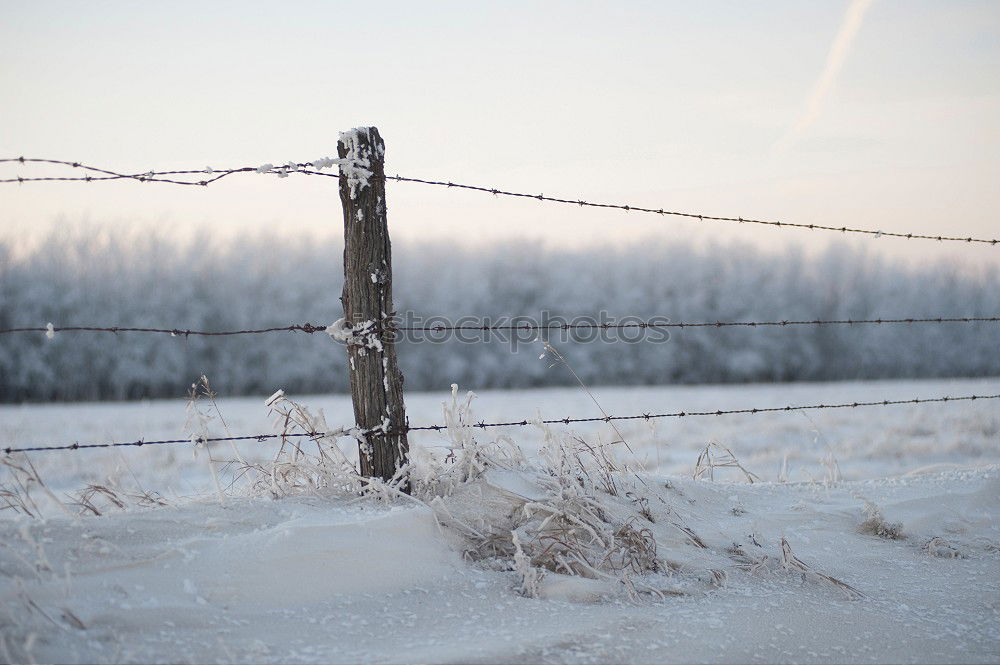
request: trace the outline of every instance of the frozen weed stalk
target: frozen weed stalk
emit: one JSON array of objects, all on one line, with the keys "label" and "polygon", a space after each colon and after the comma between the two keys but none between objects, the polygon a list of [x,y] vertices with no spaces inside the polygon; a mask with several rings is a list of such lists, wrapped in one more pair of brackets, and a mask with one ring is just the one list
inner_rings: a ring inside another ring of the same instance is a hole
[{"label": "frozen weed stalk", "polygon": [[858,496],[864,503],[863,512],[865,519],[859,524],[858,529],[861,533],[872,535],[889,540],[899,540],[905,538],[903,531],[903,524],[900,522],[890,522],[886,521],[879,506],[864,497]]},{"label": "frozen weed stalk", "polygon": [[859,600],[866,597],[862,592],[850,585],[836,578],[817,571],[810,566],[806,564],[795,555],[784,535],[781,536],[781,566],[785,571],[799,573],[803,579],[812,579],[820,583],[828,585],[841,591],[849,600]]},{"label": "frozen weed stalk", "polygon": [[207,377],[203,374],[196,383],[192,383],[188,393],[187,410],[187,419],[185,425],[185,432],[190,435],[193,446],[193,454],[196,460],[200,450],[204,450],[206,455],[208,467],[212,477],[218,499],[221,505],[225,503],[225,495],[219,477],[217,463],[205,439],[211,438],[210,427],[215,417],[202,404],[202,400],[207,399],[214,404],[215,394],[211,389]]},{"label": "frozen weed stalk", "polygon": [[623,443],[630,453],[633,453],[632,448],[621,434],[616,425],[609,417],[592,392],[562,354],[553,346],[547,340],[538,339],[543,344],[544,352],[538,357],[543,360],[547,355],[551,355],[554,360],[550,366],[553,367],[557,364],[563,365],[572,375],[583,391],[587,394],[597,407],[610,425],[617,436],[617,440],[611,443]]},{"label": "frozen weed stalk", "polygon": [[485,442],[479,440],[471,419],[472,403],[477,394],[470,391],[460,398],[458,384],[451,384],[451,400],[442,404],[445,433],[448,439],[447,452],[443,459],[435,458],[427,448],[415,448],[411,450],[411,473],[415,496],[428,500],[449,495],[459,486],[479,478],[490,468],[509,470],[522,469],[527,463],[522,451],[509,437],[502,435]]},{"label": "frozen weed stalk", "polygon": [[[305,406],[287,397],[281,389],[266,400],[265,405],[273,419],[274,429],[281,434],[279,449],[271,461],[263,463],[244,463],[238,476],[249,476],[249,490],[251,494],[267,494],[274,498],[302,494],[357,494],[363,487],[362,479],[357,470],[355,462],[349,459],[337,444],[338,436],[360,436],[354,428],[330,428],[322,410],[315,413]],[[307,436],[288,436],[293,434],[303,434]]]},{"label": "frozen weed stalk", "polygon": [[715,481],[715,468],[734,468],[740,470],[750,485],[760,478],[742,466],[730,449],[715,442],[710,442],[698,456],[693,474],[694,480],[700,480],[707,476],[709,480]]},{"label": "frozen weed stalk", "polygon": [[48,500],[48,504],[53,505],[66,515],[71,517],[75,517],[70,509],[50,489],[43,480],[28,456],[24,453],[18,460],[13,457],[7,456],[0,458],[0,463],[7,470],[11,485],[0,484],[0,499],[3,503],[0,510],[10,509],[15,513],[22,514],[32,518],[45,519],[44,503],[40,505],[32,495],[32,491],[38,489]]},{"label": "frozen weed stalk", "polygon": [[9,509],[32,518],[41,516],[41,511],[37,504],[31,496],[31,489],[33,485],[40,485],[41,481],[30,465],[30,461],[25,455],[23,464],[16,463],[12,458],[6,457],[0,458],[0,462],[8,472],[11,481],[10,485],[0,484],[0,500],[4,501],[0,509],[5,510]]}]

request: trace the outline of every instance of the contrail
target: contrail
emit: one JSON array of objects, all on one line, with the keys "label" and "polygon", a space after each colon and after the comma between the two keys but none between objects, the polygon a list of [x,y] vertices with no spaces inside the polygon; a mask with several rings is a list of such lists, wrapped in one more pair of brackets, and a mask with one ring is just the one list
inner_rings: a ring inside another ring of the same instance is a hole
[{"label": "contrail", "polygon": [[862,23],[866,12],[874,0],[852,0],[846,11],[843,22],[829,50],[823,71],[815,83],[805,105],[804,109],[798,120],[775,144],[775,149],[779,150],[785,147],[804,132],[816,119],[829,92],[833,86]]}]

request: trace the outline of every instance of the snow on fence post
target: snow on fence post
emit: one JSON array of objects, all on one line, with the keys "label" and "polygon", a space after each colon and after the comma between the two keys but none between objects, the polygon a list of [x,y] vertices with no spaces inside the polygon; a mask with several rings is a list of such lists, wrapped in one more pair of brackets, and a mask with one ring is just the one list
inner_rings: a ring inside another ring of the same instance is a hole
[{"label": "snow on fence post", "polygon": [[[344,283],[342,299],[344,314],[340,335],[333,333],[348,342],[347,350],[352,397],[356,426],[367,432],[359,442],[361,473],[365,476],[391,480],[407,460],[408,444],[405,427],[407,423],[402,392],[403,378],[399,369],[392,334],[387,328],[393,314],[391,248],[387,225],[384,170],[384,144],[376,127],[364,127],[341,133],[337,148],[341,163],[339,183],[344,219]],[[409,479],[404,478],[400,488],[409,492]]]}]

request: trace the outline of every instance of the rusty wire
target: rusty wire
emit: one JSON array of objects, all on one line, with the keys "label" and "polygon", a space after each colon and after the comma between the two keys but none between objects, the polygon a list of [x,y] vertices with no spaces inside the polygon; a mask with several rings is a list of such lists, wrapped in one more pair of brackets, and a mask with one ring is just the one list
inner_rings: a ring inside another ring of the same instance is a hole
[{"label": "rusty wire", "polygon": [[[988,317],[880,318],[865,319],[746,321],[664,322],[662,318],[627,323],[567,322],[500,324],[463,324],[455,325],[437,324],[421,326],[395,326],[390,324],[385,327],[385,332],[433,332],[456,331],[484,332],[507,331],[539,332],[557,330],[593,330],[665,329],[742,327],[746,328],[769,327],[848,325],[925,324],[1000,322],[1000,317]],[[178,328],[131,327],[123,326],[83,326],[25,327],[0,329],[0,334],[31,333],[95,332],[116,334],[137,332],[142,333],[167,334],[172,337],[209,336],[231,336],[249,334],[263,334],[277,332],[302,332],[310,334],[326,331],[326,326],[306,323],[285,326],[223,331],[209,331]]]},{"label": "rusty wire", "polygon": [[[763,225],[777,227],[859,234],[881,237],[959,242],[998,245],[1000,239],[895,232],[843,226],[834,226],[743,217],[720,216],[624,204],[591,202],[578,197],[573,199],[504,190],[499,188],[393,175],[375,176],[370,177],[383,177],[387,180],[461,189],[502,196],[581,206],[678,217],[701,221],[717,221]],[[42,181],[98,181],[131,179],[143,182],[160,182],[179,185],[206,186],[234,173],[261,172],[258,167],[242,167],[230,169],[196,169],[165,171],[150,170],[146,172],[127,174],[64,160],[17,157],[0,159],[0,163],[39,163],[68,166],[100,174],[74,177],[20,177],[0,179],[0,183],[20,183]],[[293,173],[331,177],[340,177],[335,173],[326,173],[310,168],[314,164],[290,162],[284,166],[278,165],[265,172],[283,177]],[[207,175],[211,177],[194,180],[181,180],[162,176]]]},{"label": "rusty wire", "polygon": [[[765,413],[900,405],[1000,399],[1000,394],[987,395],[947,396],[936,398],[919,398],[900,400],[859,401],[833,404],[791,405],[780,407],[750,408],[706,411],[685,411],[661,413],[646,413],[623,416],[606,415],[599,417],[547,419],[525,419],[517,421],[485,422],[481,421],[466,426],[483,429],[489,428],[568,424],[642,420],[647,421],[657,419],[733,415],[753,415]],[[40,447],[7,447],[2,449],[5,454],[125,447],[138,447],[155,445],[191,443],[199,445],[212,442],[239,441],[257,441],[261,442],[288,437],[307,437],[315,439],[334,434],[326,432],[306,432],[285,434],[265,434],[223,437],[199,437],[148,441],[140,440],[130,442],[85,444],[78,443]],[[402,429],[403,433],[414,431],[439,431],[447,429],[446,425],[429,425],[411,426],[407,424]],[[346,434],[354,437],[375,434],[393,434],[393,430],[387,431],[380,427],[366,430],[356,430]]]}]

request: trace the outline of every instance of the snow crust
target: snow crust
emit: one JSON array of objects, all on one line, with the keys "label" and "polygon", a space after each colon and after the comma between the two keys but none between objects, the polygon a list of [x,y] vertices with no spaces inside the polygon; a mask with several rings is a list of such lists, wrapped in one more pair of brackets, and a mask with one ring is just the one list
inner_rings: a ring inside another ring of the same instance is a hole
[{"label": "snow crust", "polygon": [[[996,662],[1000,654],[1000,465],[1000,415],[987,404],[968,404],[814,414],[812,423],[800,416],[687,420],[670,425],[622,427],[637,456],[618,455],[639,473],[619,496],[599,498],[609,515],[628,511],[657,538],[658,556],[671,566],[633,579],[671,593],[632,598],[612,579],[590,579],[543,571],[528,581],[536,597],[524,597],[516,562],[469,557],[469,539],[450,520],[481,530],[522,506],[552,502],[544,475],[532,470],[545,441],[537,427],[507,431],[527,455],[529,466],[483,467],[434,506],[316,493],[275,499],[231,496],[220,505],[202,452],[194,459],[189,447],[128,449],[31,458],[55,495],[66,497],[86,483],[161,492],[168,506],[104,507],[104,515],[73,517],[52,509],[42,521],[0,511],[0,634],[7,662],[231,662],[906,662]],[[130,430],[148,437],[175,428],[182,405],[163,403],[0,407],[0,433],[6,442],[27,443],[32,424],[46,437]],[[607,409],[668,403],[692,410],[698,405],[853,395],[982,389],[986,381],[596,390]],[[522,413],[527,404],[542,405],[541,416],[578,411],[590,399],[574,390],[485,392],[475,419]],[[716,468],[714,481],[691,479],[698,452],[709,438],[716,438],[765,481],[747,484],[738,471]],[[267,422],[261,399],[219,401],[230,427],[243,432]],[[411,394],[406,398],[412,422],[440,422],[443,393]],[[348,422],[349,399],[325,397],[312,399],[334,423]],[[417,462],[449,442],[443,434],[411,434]],[[575,430],[592,445],[612,441],[605,425]],[[874,513],[887,525],[899,525],[899,538],[864,526]],[[240,449],[250,459],[266,458],[269,446],[251,442]],[[785,543],[809,572],[782,564]],[[702,549],[670,524],[685,523],[705,543]],[[841,580],[864,595],[854,598],[819,575]],[[647,501],[653,522],[634,513],[639,495]],[[842,478],[835,478],[826,454],[835,456]],[[521,536],[524,553],[534,545]]]},{"label": "snow crust", "polygon": [[[538,599],[516,595],[510,574],[463,563],[458,544],[436,526],[431,511],[417,507],[360,506],[314,499],[240,500],[224,508],[209,501],[90,520],[6,521],[0,527],[5,546],[0,563],[0,598],[13,616],[1,631],[15,655],[30,631],[37,631],[31,654],[41,661],[102,662],[116,655],[124,662],[176,661],[333,662],[407,661],[444,662],[995,662],[998,652],[996,613],[1000,568],[995,550],[1000,491],[997,466],[979,470],[925,475],[903,481],[846,483],[826,490],[806,485],[729,486],[672,478],[672,492],[683,496],[690,513],[704,516],[696,524],[719,553],[736,543],[774,556],[782,533],[807,563],[864,591],[860,602],[775,567],[758,574],[729,570],[726,586],[636,604],[622,599],[607,582],[550,574],[542,580]],[[886,541],[857,533],[858,493],[879,495],[884,509],[911,528],[912,541]],[[957,558],[935,556],[921,549],[923,539],[942,532],[961,553]],[[53,616],[59,629],[25,608],[18,597],[20,591]],[[86,627],[74,628],[58,616],[64,606]],[[36,565],[42,550],[51,570]],[[743,506],[743,516],[732,515],[733,505]]]}]

